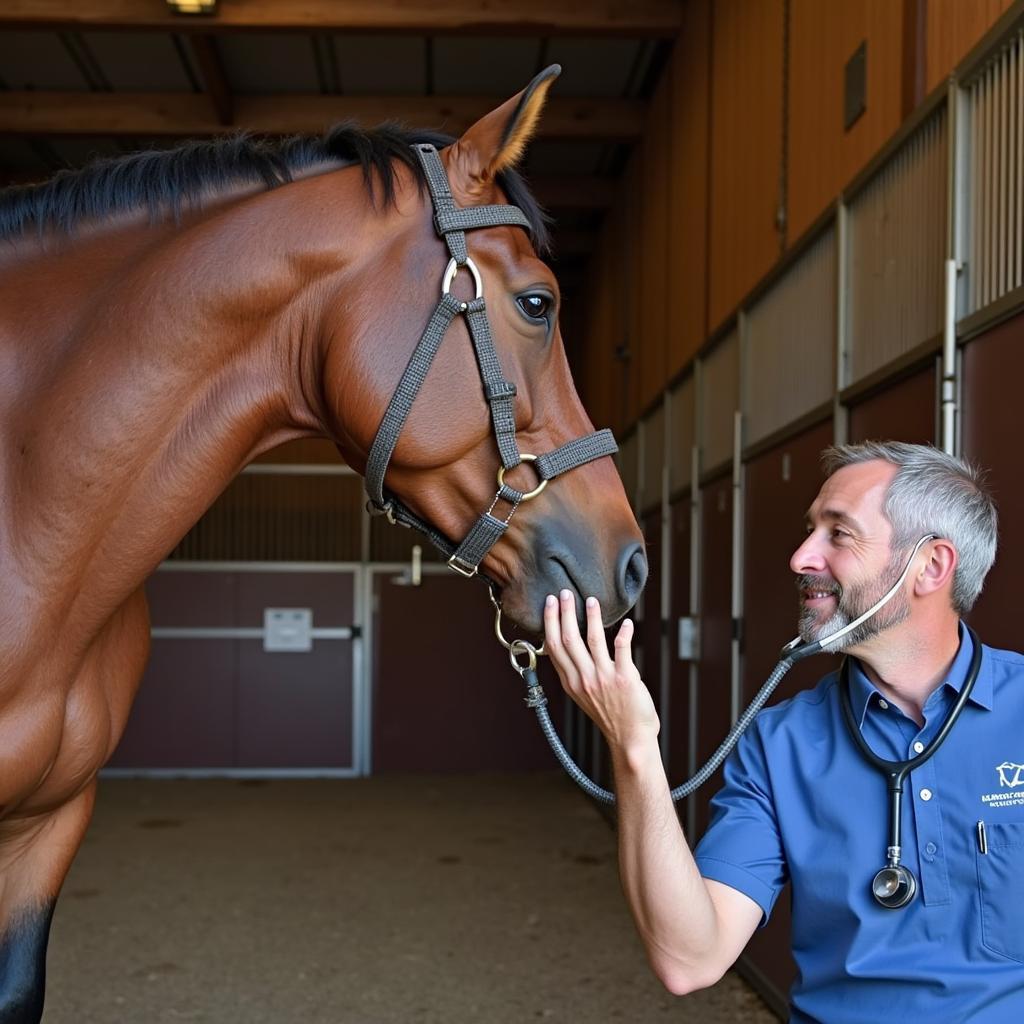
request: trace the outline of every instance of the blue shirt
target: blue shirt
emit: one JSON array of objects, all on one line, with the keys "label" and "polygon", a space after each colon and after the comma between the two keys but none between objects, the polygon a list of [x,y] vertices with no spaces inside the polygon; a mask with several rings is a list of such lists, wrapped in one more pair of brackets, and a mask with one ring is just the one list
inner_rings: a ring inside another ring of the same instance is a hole
[{"label": "blue shirt", "polygon": [[[825,677],[815,688],[760,713],[726,763],[724,787],[714,798],[712,823],[694,853],[701,874],[747,894],[762,908],[765,922],[786,880],[792,882],[792,946],[799,973],[791,994],[791,1024],[936,1021],[993,1024],[1024,1021],[1024,656],[984,646],[980,674],[966,706],[940,750],[907,778],[902,805],[902,861],[918,878],[918,896],[904,909],[888,910],[877,905],[869,889],[873,876],[886,862],[889,811],[884,775],[864,759],[846,730],[839,701],[838,672]],[[890,760],[909,760],[937,732],[966,677],[972,654],[972,640],[961,626],[961,645],[946,681],[926,700],[923,729],[882,697],[854,660],[851,675],[852,706],[866,741],[877,754]],[[988,852],[981,851],[978,822],[984,822]]]}]

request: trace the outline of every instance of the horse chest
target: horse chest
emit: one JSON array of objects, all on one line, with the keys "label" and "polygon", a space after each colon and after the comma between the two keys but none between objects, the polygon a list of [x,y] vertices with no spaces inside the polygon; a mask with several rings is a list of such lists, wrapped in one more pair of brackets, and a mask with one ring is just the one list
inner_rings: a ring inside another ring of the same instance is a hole
[{"label": "horse chest", "polygon": [[81,790],[110,756],[123,731],[149,651],[148,613],[141,590],[124,604],[86,648],[77,653],[66,638],[50,635],[47,649],[13,667],[8,664],[0,694],[0,818],[33,815],[58,807]]}]

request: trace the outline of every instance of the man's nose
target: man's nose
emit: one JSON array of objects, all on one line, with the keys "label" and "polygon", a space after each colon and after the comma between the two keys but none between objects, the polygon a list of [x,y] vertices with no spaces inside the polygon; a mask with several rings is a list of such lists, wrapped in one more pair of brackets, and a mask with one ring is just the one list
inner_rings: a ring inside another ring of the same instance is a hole
[{"label": "man's nose", "polygon": [[820,574],[825,566],[825,561],[819,549],[819,545],[814,533],[811,533],[792,555],[789,565],[792,571],[797,574]]}]

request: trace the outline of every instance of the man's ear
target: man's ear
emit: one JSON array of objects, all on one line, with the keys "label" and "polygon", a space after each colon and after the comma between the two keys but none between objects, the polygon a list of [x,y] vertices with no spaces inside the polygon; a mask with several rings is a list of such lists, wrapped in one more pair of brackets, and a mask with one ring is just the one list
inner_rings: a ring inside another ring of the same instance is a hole
[{"label": "man's ear", "polygon": [[561,72],[561,67],[555,63],[536,76],[524,90],[477,121],[450,148],[447,155],[447,171],[454,194],[472,201],[478,201],[489,192],[498,173],[515,165],[520,159],[538,124],[549,88]]},{"label": "man's ear", "polygon": [[931,545],[931,550],[915,581],[915,591],[920,595],[937,592],[950,584],[958,562],[958,554],[952,544],[944,538],[939,538]]}]

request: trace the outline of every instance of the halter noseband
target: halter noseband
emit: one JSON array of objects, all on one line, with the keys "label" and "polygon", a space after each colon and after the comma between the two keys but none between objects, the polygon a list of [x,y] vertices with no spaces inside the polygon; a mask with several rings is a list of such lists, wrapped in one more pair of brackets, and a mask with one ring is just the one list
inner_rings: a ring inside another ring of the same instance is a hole
[{"label": "halter noseband", "polygon": [[[446,172],[435,147],[427,143],[413,146],[423,168],[434,211],[436,233],[444,237],[451,258],[443,276],[441,296],[411,356],[387,408],[369,452],[365,476],[370,511],[387,516],[390,522],[421,530],[446,557],[448,566],[467,578],[477,575],[480,563],[504,533],[519,504],[540,494],[549,480],[569,470],[618,450],[610,429],[601,430],[572,441],[540,456],[520,452],[517,445],[514,405],[516,386],[504,378],[494,345],[484,299],[482,278],[467,252],[465,230],[511,225],[529,229],[531,223],[521,209],[511,205],[489,205],[456,209]],[[501,459],[494,500],[457,546],[384,489],[384,477],[400,433],[450,324],[459,314],[465,317],[473,345]],[[541,482],[535,489],[524,493],[504,483],[505,472],[525,461],[532,462]],[[475,297],[468,302],[457,299],[450,292],[452,282],[461,267],[468,268],[475,282]],[[504,520],[491,515],[499,498],[513,506]]]}]

